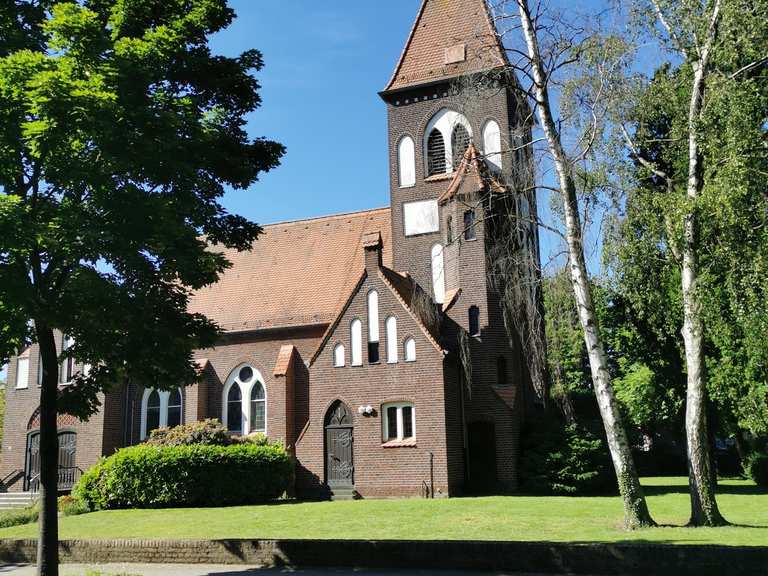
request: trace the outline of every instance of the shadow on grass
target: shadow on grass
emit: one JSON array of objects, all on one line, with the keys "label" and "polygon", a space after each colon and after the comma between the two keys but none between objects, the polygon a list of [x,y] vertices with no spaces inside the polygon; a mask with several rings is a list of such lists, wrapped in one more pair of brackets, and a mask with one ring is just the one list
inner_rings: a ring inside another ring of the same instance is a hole
[{"label": "shadow on grass", "polygon": [[[768,491],[764,488],[754,485],[749,485],[745,484],[739,485],[722,484],[717,485],[717,495],[767,495]],[[680,494],[689,494],[689,489],[687,485],[644,485],[643,489],[646,495],[654,496],[655,495]]]}]

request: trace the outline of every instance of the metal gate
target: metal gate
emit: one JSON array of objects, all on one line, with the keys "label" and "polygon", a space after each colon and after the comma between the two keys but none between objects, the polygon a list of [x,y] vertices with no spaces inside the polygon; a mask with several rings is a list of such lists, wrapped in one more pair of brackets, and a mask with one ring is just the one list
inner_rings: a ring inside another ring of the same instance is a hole
[{"label": "metal gate", "polygon": [[326,416],[325,429],[326,473],[326,481],[329,486],[352,486],[354,482],[354,466],[353,449],[354,441],[352,415],[344,403],[337,401],[329,410]]},{"label": "metal gate", "polygon": [[[76,465],[76,452],[77,434],[72,430],[58,432],[58,477],[57,482],[59,491],[69,491],[79,479],[82,472]],[[40,431],[35,431],[28,434],[26,456],[24,490],[35,492],[39,491],[40,477]]]}]

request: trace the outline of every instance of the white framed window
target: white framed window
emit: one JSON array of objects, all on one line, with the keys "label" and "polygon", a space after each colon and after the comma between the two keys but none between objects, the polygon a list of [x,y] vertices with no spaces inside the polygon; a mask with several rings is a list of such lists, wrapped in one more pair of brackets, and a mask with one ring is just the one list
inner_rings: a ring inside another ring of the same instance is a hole
[{"label": "white framed window", "polygon": [[385,323],[387,344],[387,363],[398,363],[398,348],[397,325],[397,319],[393,316],[389,316]]},{"label": "white framed window", "polygon": [[384,442],[409,440],[415,439],[416,435],[415,411],[413,403],[409,402],[388,403],[382,406],[382,438]]},{"label": "white framed window", "polygon": [[493,120],[489,120],[485,125],[483,129],[483,149],[486,162],[490,168],[500,172],[502,165],[501,133],[500,128],[497,122]]},{"label": "white framed window", "polygon": [[245,434],[256,432],[267,433],[267,391],[264,379],[259,371],[249,364],[242,364],[233,370],[225,383],[222,398],[222,423],[228,431],[234,434]]},{"label": "white framed window", "polygon": [[413,139],[407,135],[400,142],[398,148],[399,185],[402,188],[413,187],[416,183],[415,156],[415,147]]},{"label": "white framed window", "polygon": [[410,337],[405,340],[404,345],[404,356],[406,362],[416,362],[416,343],[414,337]]},{"label": "white framed window", "polygon": [[28,388],[29,374],[29,358],[18,358],[17,362],[16,371],[16,389],[24,389]]},{"label": "white framed window", "polygon": [[333,363],[334,367],[345,367],[345,346],[341,343],[337,343],[333,350]]},{"label": "white framed window", "polygon": [[351,366],[362,366],[362,322],[357,318],[352,321],[350,326],[351,338]]},{"label": "white framed window", "polygon": [[171,391],[163,391],[147,388],[143,393],[141,405],[141,421],[140,436],[141,440],[147,439],[152,431],[158,428],[179,426],[183,421],[183,395],[181,389],[175,389]]},{"label": "white framed window", "polygon": [[[74,375],[75,359],[71,357],[65,357],[61,364],[60,371],[60,384],[66,384],[71,382]],[[72,348],[75,342],[73,338],[65,335],[62,344],[62,352],[65,352]]]},{"label": "white framed window", "polygon": [[435,302],[438,304],[443,304],[445,297],[445,287],[444,264],[443,246],[439,244],[435,244],[431,250],[431,264],[433,288]]},{"label": "white framed window", "polygon": [[[428,177],[442,173],[451,173],[457,169],[463,157],[462,150],[466,150],[466,145],[472,140],[473,134],[470,123],[464,115],[449,109],[443,109],[434,116],[427,125],[424,134],[424,156],[427,160],[425,168]],[[454,154],[454,146],[457,149]]]}]

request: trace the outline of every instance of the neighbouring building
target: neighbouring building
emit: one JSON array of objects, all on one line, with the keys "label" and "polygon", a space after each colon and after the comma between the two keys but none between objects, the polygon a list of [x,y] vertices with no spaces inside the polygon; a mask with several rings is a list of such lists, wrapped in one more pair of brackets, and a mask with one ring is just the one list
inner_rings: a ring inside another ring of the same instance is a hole
[{"label": "neighbouring building", "polygon": [[[395,72],[381,94],[389,119],[390,207],[270,225],[249,253],[227,252],[233,264],[218,283],[196,293],[191,308],[216,320],[226,333],[214,349],[198,351],[197,358],[205,376],[202,382],[165,393],[126,383],[103,395],[101,411],[86,423],[60,415],[60,477],[63,489],[100,457],[145,439],[153,428],[217,417],[232,433],[262,433],[289,446],[297,458],[296,491],[299,496],[318,497],[354,491],[364,497],[453,495],[475,491],[509,491],[517,485],[518,435],[524,416],[541,402],[533,388],[520,336],[507,334],[499,296],[488,276],[488,251],[502,227],[493,225],[499,209],[514,203],[521,218],[519,246],[538,260],[534,194],[510,194],[509,183],[518,178],[526,156],[508,151],[510,135],[524,129],[512,79],[483,83],[472,80],[509,66],[484,0],[424,0]],[[10,362],[1,472],[8,490],[34,489],[38,467],[38,349],[33,345]],[[65,362],[60,369],[62,386],[82,367]],[[59,348],[66,348],[69,339],[59,334]]]}]

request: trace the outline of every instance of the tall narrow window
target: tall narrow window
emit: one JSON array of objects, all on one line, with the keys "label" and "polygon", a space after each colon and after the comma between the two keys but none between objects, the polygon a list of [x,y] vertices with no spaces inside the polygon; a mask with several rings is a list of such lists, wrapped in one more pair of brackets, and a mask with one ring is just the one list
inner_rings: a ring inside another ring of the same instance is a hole
[{"label": "tall narrow window", "polygon": [[488,121],[483,130],[483,150],[486,162],[493,170],[500,171],[502,167],[501,146],[501,135],[499,126],[494,120]]},{"label": "tall narrow window", "polygon": [[453,129],[451,137],[452,159],[452,167],[454,171],[459,169],[468,148],[470,141],[470,136],[466,128],[461,124],[457,124]]},{"label": "tall narrow window", "polygon": [[505,386],[508,384],[507,379],[507,363],[505,357],[500,356],[497,360],[497,385],[501,386]]},{"label": "tall narrow window", "polygon": [[392,316],[386,319],[386,327],[387,363],[398,363],[398,352],[397,329],[397,322],[396,317]]},{"label": "tall narrow window", "polygon": [[182,395],[180,389],[176,389],[171,391],[169,396],[167,414],[167,427],[172,427],[179,426],[182,422]]},{"label": "tall narrow window", "polygon": [[362,365],[362,322],[358,319],[354,319],[351,324],[350,328],[351,334],[351,366],[358,366]]},{"label": "tall narrow window", "polygon": [[371,290],[367,296],[368,326],[368,359],[369,363],[379,363],[379,358],[379,305],[378,294],[375,290]]},{"label": "tall narrow window", "polygon": [[[60,374],[60,383],[70,383],[74,375],[74,370],[75,360],[70,356],[66,356],[62,362]],[[63,340],[62,351],[66,352],[71,349],[74,344],[74,339],[66,335]]]},{"label": "tall narrow window", "polygon": [[446,154],[444,138],[441,132],[437,129],[433,129],[429,136],[427,148],[428,152],[428,176],[446,173]]},{"label": "tall narrow window", "polygon": [[453,234],[454,236],[453,229],[453,216],[449,215],[447,219],[446,225],[447,237],[447,243],[450,244],[454,241]]},{"label": "tall narrow window", "polygon": [[480,335],[480,311],[478,307],[473,305],[469,309],[469,331],[470,335],[475,336]]},{"label": "tall narrow window", "polygon": [[404,343],[404,357],[407,362],[412,362],[416,361],[416,344],[414,338],[408,338]]},{"label": "tall narrow window", "polygon": [[406,136],[400,142],[398,149],[399,184],[401,188],[411,187],[415,185],[416,181],[415,164],[415,146],[412,138]]},{"label": "tall narrow window", "polygon": [[334,367],[341,367],[345,366],[345,348],[343,344],[340,343],[335,346],[333,351]]},{"label": "tall narrow window", "polygon": [[464,238],[467,240],[476,240],[475,219],[475,214],[474,210],[468,210],[464,212],[463,220],[464,226]]},{"label": "tall narrow window", "polygon": [[434,299],[436,303],[441,304],[444,302],[445,294],[444,260],[443,253],[443,248],[441,244],[436,244],[432,247],[431,254],[431,264]]},{"label": "tall narrow window", "polygon": [[160,427],[161,400],[159,392],[157,390],[153,390],[150,394],[147,401],[146,418],[146,437],[154,430]]},{"label": "tall narrow window", "polygon": [[29,358],[20,358],[17,360],[16,371],[16,389],[23,389],[28,388],[29,372]]},{"label": "tall narrow window", "polygon": [[261,382],[256,382],[251,391],[250,421],[251,423],[250,432],[265,432],[266,428],[266,400],[264,387]]},{"label": "tall narrow window", "polygon": [[229,432],[242,433],[242,420],[243,416],[242,403],[242,393],[239,384],[235,381],[231,386],[227,396],[227,428]]}]

